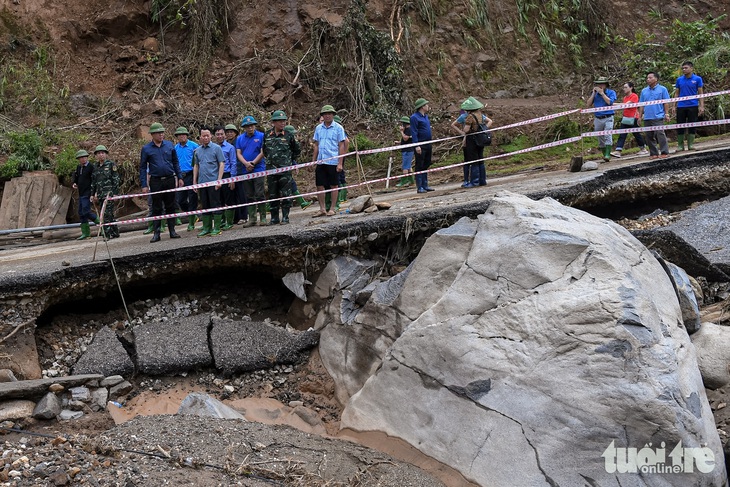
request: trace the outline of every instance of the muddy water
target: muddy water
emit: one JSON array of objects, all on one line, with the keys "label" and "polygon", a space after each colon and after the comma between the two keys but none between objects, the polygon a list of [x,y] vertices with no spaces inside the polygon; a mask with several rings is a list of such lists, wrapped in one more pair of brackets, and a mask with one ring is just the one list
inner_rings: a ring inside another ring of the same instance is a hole
[{"label": "muddy water", "polygon": [[[328,434],[328,426],[330,430],[336,429],[337,425],[325,425],[314,410],[303,406],[290,407],[273,398],[251,398],[221,401],[245,416],[247,420],[272,425],[282,425],[289,426],[304,432],[325,437],[343,439],[383,452],[399,460],[415,465],[439,479],[448,487],[477,487],[455,470],[422,453],[404,441],[381,433],[362,433],[347,429],[333,435]],[[110,403],[107,409],[116,424],[124,423],[138,416],[167,415],[176,414],[181,403],[187,395],[193,392],[205,392],[205,387],[186,385],[161,393],[153,391],[144,391],[129,401],[120,408]]]}]

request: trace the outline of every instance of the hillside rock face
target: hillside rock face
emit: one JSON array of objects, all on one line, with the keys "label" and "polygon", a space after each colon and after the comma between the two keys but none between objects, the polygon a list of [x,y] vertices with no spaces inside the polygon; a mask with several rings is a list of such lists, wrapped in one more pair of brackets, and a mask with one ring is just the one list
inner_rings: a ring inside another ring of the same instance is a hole
[{"label": "hillside rock face", "polygon": [[[320,344],[324,361],[338,384],[338,398],[350,397],[342,417],[342,429],[382,432],[402,439],[481,485],[613,485],[724,485],[726,478],[722,449],[697,365],[695,350],[684,327],[678,298],[667,274],[651,253],[622,227],[547,199],[536,201],[509,193],[500,193],[477,221],[465,219],[431,237],[409,269],[387,282],[376,284],[367,302],[343,321],[342,306],[326,309]],[[664,473],[676,457],[669,454],[683,455],[682,473],[632,474],[648,467]],[[336,359],[326,359],[325,350],[347,346]],[[645,447],[664,456],[635,455]]]}]

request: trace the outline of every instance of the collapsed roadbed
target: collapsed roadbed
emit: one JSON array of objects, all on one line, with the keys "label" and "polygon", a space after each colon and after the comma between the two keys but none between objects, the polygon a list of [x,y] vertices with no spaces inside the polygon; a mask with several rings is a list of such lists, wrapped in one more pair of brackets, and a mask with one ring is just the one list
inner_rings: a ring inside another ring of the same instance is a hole
[{"label": "collapsed roadbed", "polygon": [[[490,199],[499,191],[508,190],[535,198],[552,197],[565,204],[602,216],[615,218],[645,214],[657,208],[673,211],[686,208],[696,201],[718,199],[730,193],[730,149],[693,152],[661,161],[637,162],[625,161],[602,165],[599,171],[587,173],[533,172],[492,180],[487,188],[465,191],[453,185],[424,197],[411,191],[376,195],[374,199],[392,201],[392,209],[371,214],[343,214],[327,219],[310,220],[305,212],[297,214],[291,225],[235,229],[218,238],[199,239],[188,233],[183,239],[151,245],[141,234],[128,234],[107,244],[90,242],[65,242],[6,252],[0,256],[0,301],[2,321],[0,325],[0,350],[12,356],[21,328],[33,329],[36,319],[54,305],[92,299],[118,303],[118,284],[125,293],[149,286],[158,287],[181,280],[207,279],[221,273],[236,273],[243,281],[249,276],[269,275],[278,279],[290,272],[302,272],[310,281],[332,258],[343,254],[368,258],[378,256],[388,265],[403,267],[411,261],[431,234],[463,217],[474,218],[488,210]],[[98,260],[91,260],[95,251]]]}]

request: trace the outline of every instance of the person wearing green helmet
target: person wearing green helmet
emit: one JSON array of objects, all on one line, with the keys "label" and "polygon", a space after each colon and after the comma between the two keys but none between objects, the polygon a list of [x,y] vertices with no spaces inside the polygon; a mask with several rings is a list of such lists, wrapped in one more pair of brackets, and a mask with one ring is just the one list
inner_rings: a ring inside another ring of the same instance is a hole
[{"label": "person wearing green helmet", "polygon": [[[225,179],[237,176],[237,164],[236,151],[235,147],[226,140],[225,126],[216,126],[214,129],[214,142],[221,147],[225,159],[223,179]],[[221,186],[221,202],[223,206],[235,206],[236,202],[235,181]],[[225,231],[232,229],[234,224],[235,211],[234,207],[223,210],[222,224],[221,229]]]},{"label": "person wearing green helmet", "polygon": [[[100,208],[104,208],[103,223],[111,223],[115,221],[115,201],[112,200],[106,201],[110,196],[115,196],[119,193],[120,181],[120,177],[115,162],[108,158],[108,149],[103,145],[98,145],[93,152],[97,162],[97,166],[95,167],[91,190],[92,202],[98,203]],[[102,228],[103,235],[107,238],[111,239],[120,237],[117,225],[109,225]]]},{"label": "person wearing green helmet", "polygon": [[[177,155],[172,143],[164,139],[165,128],[157,122],[150,125],[149,131],[152,141],[142,147],[140,154],[140,183],[143,193],[152,192],[152,211],[151,216],[172,215],[176,213],[175,203],[176,199],[175,192],[161,192],[166,190],[170,190],[184,185]],[[149,242],[154,243],[160,241],[161,220],[153,220],[153,237]],[[170,239],[175,239],[181,236],[175,232],[176,217],[167,218]]]},{"label": "person wearing green helmet", "polygon": [[[284,111],[278,110],[272,113],[273,128],[267,132],[264,138],[263,151],[266,159],[267,169],[272,169],[290,167],[299,156],[301,152],[300,145],[293,134],[284,130],[288,118]],[[269,198],[273,199],[270,204],[271,215],[270,224],[289,224],[289,213],[292,201],[292,176],[291,171],[287,171],[269,175],[267,179]],[[281,221],[279,217],[279,208],[281,208]]]},{"label": "person wearing green helmet", "polygon": [[[410,147],[401,149],[402,159],[402,167],[403,175],[395,186],[398,187],[408,186],[414,183],[414,179],[411,174],[412,170],[412,164],[415,152],[413,147]],[[400,145],[406,145],[411,143],[410,118],[406,116],[404,116],[399,119],[400,125],[399,129],[401,136]]]},{"label": "person wearing green helmet", "polygon": [[466,116],[464,120],[465,146],[465,162],[475,161],[469,165],[470,169],[470,180],[464,187],[471,187],[484,186],[487,184],[486,177],[486,170],[484,160],[484,147],[489,143],[491,139],[487,140],[485,132],[492,124],[492,120],[485,115],[482,111],[485,105],[472,97],[470,97],[462,103],[461,108],[466,111]]},{"label": "person wearing green helmet", "polygon": [[94,166],[89,163],[89,155],[87,151],[82,149],[76,152],[76,157],[78,164],[74,174],[72,188],[78,190],[79,194],[78,212],[81,223],[81,228],[82,234],[77,240],[88,239],[91,235],[89,221],[98,222],[98,218],[93,212],[91,208],[91,189],[94,176]]},{"label": "person wearing green helmet", "polygon": [[331,198],[336,201],[338,189],[338,173],[343,170],[343,160],[342,156],[346,151],[345,143],[347,138],[343,127],[334,121],[335,111],[333,105],[324,105],[320,111],[322,121],[315,129],[313,137],[314,150],[313,157],[315,161],[322,161],[315,168],[315,183],[317,187],[320,210],[312,217],[333,216],[335,211],[326,207],[325,191],[329,192]]},{"label": "person wearing green helmet", "polygon": [[[242,168],[242,174],[248,175],[257,172],[265,172],[266,164],[263,154],[264,133],[256,129],[257,121],[253,116],[247,115],[242,120],[241,125],[244,132],[237,138],[235,143],[238,162]],[[248,222],[246,226],[257,226],[257,215],[259,219],[258,225],[266,225],[266,205],[256,203],[265,199],[265,182],[263,176],[241,181],[245,195],[245,200],[254,204],[248,205]]]},{"label": "person wearing green helmet", "polygon": [[[192,162],[193,154],[198,145],[197,143],[189,139],[189,132],[186,127],[181,126],[176,129],[175,134],[177,141],[174,147],[178,160],[184,183],[184,187],[193,185],[193,169]],[[198,210],[198,197],[196,192],[192,190],[182,190],[177,193],[177,203],[181,210],[186,212]],[[194,231],[197,220],[197,216],[191,214],[188,218],[187,231]]]},{"label": "person wearing green helmet", "polygon": [[[609,89],[609,80],[605,77],[600,77],[594,80],[592,92],[586,102],[587,107],[606,108],[603,110],[594,112],[594,128],[595,132],[612,130],[614,125],[614,116],[615,112],[611,107],[618,97],[614,90]],[[603,159],[606,163],[610,161],[612,149],[612,135],[602,135],[597,137],[598,141],[599,149],[602,153]]]}]

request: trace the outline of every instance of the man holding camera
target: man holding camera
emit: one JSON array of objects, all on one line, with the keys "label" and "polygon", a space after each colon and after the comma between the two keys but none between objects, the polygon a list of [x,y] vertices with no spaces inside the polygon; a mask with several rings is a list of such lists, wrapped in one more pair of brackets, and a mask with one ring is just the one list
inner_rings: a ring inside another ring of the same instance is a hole
[{"label": "man holding camera", "polygon": [[[617,98],[616,92],[608,88],[609,84],[607,77],[600,77],[594,81],[593,91],[587,101],[587,106],[602,107],[611,107]],[[599,131],[612,130],[614,123],[614,110],[611,109],[594,112],[594,130]],[[598,139],[599,150],[602,152],[604,161],[607,162],[610,160],[612,144],[612,135],[600,135]]]}]

